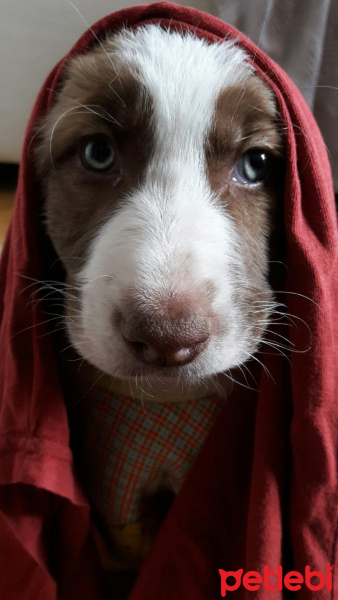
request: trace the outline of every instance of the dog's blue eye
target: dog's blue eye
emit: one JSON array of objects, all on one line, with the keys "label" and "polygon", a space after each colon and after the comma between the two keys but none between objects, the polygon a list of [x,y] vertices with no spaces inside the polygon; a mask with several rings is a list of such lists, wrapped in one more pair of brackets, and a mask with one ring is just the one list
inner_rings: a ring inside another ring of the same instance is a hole
[{"label": "dog's blue eye", "polygon": [[86,168],[98,172],[108,172],[115,163],[115,152],[112,144],[108,138],[104,136],[97,136],[85,144],[82,151],[82,160]]},{"label": "dog's blue eye", "polygon": [[240,183],[249,184],[257,183],[263,181],[269,173],[271,168],[271,156],[264,151],[257,149],[252,149],[243,154],[239,161],[238,161],[232,174],[232,179]]}]

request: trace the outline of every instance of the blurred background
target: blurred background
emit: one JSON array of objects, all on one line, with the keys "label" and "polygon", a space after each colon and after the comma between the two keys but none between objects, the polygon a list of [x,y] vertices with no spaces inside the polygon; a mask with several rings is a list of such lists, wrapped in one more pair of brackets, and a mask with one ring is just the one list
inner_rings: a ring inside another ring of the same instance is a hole
[{"label": "blurred background", "polygon": [[[43,81],[57,61],[62,58],[87,27],[103,16],[127,6],[149,3],[130,0],[0,0],[0,195],[0,250],[9,223],[15,190],[18,167],[26,124],[32,107]],[[190,6],[217,16],[241,30],[286,70],[298,86],[315,114],[328,148],[335,179],[335,188],[338,192],[338,0],[242,0],[188,0],[177,4]]]}]

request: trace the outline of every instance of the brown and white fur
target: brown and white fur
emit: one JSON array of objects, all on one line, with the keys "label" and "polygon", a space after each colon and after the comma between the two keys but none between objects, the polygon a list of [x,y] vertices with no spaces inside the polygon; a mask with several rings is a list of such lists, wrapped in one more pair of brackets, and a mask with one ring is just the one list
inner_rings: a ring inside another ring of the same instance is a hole
[{"label": "brown and white fur", "polygon": [[[47,230],[66,270],[69,290],[66,301],[66,323],[71,344],[83,358],[102,372],[123,381],[139,382],[156,394],[165,388],[167,401],[180,391],[202,385],[248,360],[259,347],[273,307],[273,298],[268,280],[269,242],[273,210],[277,193],[276,157],[281,156],[281,142],[276,121],[275,102],[266,84],[256,75],[243,50],[231,41],[210,44],[191,35],[168,31],[154,24],[134,30],[122,30],[86,54],[72,59],[67,69],[63,86],[43,124],[41,139],[37,151],[37,162],[44,189]],[[94,172],[83,162],[85,148],[96,136],[109,140],[115,159],[107,172]],[[239,176],[239,164],[251,149],[261,149],[272,163],[262,181],[248,182]]]}]

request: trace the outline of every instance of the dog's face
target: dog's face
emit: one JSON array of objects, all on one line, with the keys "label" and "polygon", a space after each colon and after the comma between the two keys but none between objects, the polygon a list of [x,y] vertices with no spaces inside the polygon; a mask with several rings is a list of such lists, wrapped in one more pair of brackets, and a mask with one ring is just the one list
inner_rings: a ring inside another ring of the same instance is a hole
[{"label": "dog's face", "polygon": [[120,378],[143,375],[155,383],[157,378],[191,384],[241,364],[257,350],[271,313],[272,295],[268,281],[269,241],[272,214],[277,195],[278,165],[281,147],[272,95],[250,66],[242,50],[229,42],[211,45],[192,36],[165,31],[153,25],[131,31],[121,31],[87,54],[70,61],[62,89],[53,108],[43,124],[41,140],[37,149],[37,162],[45,193],[45,213],[48,232],[67,273],[67,281],[66,320],[71,343],[84,358],[104,372]]}]

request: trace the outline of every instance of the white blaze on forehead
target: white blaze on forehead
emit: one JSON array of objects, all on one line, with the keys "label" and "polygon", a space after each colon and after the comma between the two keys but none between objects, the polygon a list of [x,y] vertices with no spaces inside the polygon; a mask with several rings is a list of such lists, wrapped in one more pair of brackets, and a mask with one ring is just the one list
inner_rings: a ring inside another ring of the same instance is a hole
[{"label": "white blaze on forehead", "polygon": [[234,85],[241,85],[252,71],[244,52],[228,40],[212,45],[189,34],[166,31],[155,25],[151,25],[134,31],[126,30],[119,36],[117,50],[114,43],[114,58],[128,66],[142,82],[152,98],[154,110],[154,126],[156,133],[156,153],[162,151],[176,157],[178,152],[191,151],[192,147],[201,152],[204,137],[209,129],[215,108],[215,102],[221,90]]}]

